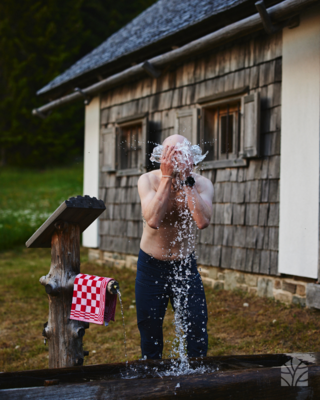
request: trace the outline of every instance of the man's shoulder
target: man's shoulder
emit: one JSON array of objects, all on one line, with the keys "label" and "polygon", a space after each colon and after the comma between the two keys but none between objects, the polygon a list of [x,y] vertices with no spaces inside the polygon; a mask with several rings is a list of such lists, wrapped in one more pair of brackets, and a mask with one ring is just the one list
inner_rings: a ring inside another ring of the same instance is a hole
[{"label": "man's shoulder", "polygon": [[212,181],[209,179],[197,173],[192,174],[194,175],[195,180],[201,182],[201,183],[205,183],[212,184]]},{"label": "man's shoulder", "polygon": [[159,182],[160,174],[160,170],[154,170],[143,174],[139,177],[138,184],[144,183],[148,183],[155,184],[158,180]]},{"label": "man's shoulder", "polygon": [[213,185],[211,180],[199,174],[195,173],[194,172],[194,177],[197,184],[200,190],[203,191],[210,188],[210,189],[213,188]]}]

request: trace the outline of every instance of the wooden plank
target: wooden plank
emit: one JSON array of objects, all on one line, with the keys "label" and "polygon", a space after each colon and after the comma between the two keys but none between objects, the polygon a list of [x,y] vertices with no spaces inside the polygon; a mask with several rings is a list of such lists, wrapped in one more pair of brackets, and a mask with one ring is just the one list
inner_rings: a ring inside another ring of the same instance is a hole
[{"label": "wooden plank", "polygon": [[254,159],[250,160],[250,161],[248,169],[247,167],[246,176],[246,180],[250,181],[248,180],[260,179],[261,175],[261,168],[262,160],[260,159]]},{"label": "wooden plank", "polygon": [[270,274],[273,275],[279,275],[278,268],[278,252],[276,251],[271,251],[270,254]]},{"label": "wooden plank", "polygon": [[282,80],[282,57],[275,60],[275,74],[274,78],[275,82],[281,82]]},{"label": "wooden plank", "polygon": [[275,68],[276,62],[277,61],[273,60],[272,61],[266,62],[262,64],[260,64],[259,79],[259,85],[260,87],[268,85],[275,82]]},{"label": "wooden plank", "polygon": [[279,180],[277,179],[271,179],[269,182],[269,201],[272,202],[279,202]]},{"label": "wooden plank", "polygon": [[272,156],[274,157],[270,157],[269,161],[268,178],[271,179],[279,179],[280,175],[280,156]]},{"label": "wooden plank", "polygon": [[231,264],[231,268],[239,270],[243,270],[242,271],[246,269],[246,249],[240,248],[233,248],[232,251],[232,257]]},{"label": "wooden plank", "polygon": [[205,78],[206,69],[211,65],[209,63],[207,68],[206,64],[207,60],[207,59],[203,57],[196,60],[195,61],[194,77],[194,81],[197,82],[204,80]]},{"label": "wooden plank", "polygon": [[262,250],[261,253],[261,257],[260,270],[259,272],[263,274],[270,274],[270,251]]},{"label": "wooden plank", "polygon": [[221,246],[210,246],[210,264],[211,266],[220,267],[221,261]]},{"label": "wooden plank", "polygon": [[247,249],[246,260],[246,269],[248,272],[259,273],[260,267],[260,250],[251,249]]},{"label": "wooden plank", "polygon": [[232,203],[242,203],[244,202],[245,194],[245,183],[243,182],[241,183],[233,183],[232,186],[232,194],[231,199]]},{"label": "wooden plank", "polygon": [[225,226],[224,229],[223,236],[223,240],[222,244],[225,246],[233,246],[234,239],[234,235],[235,227],[233,226]]},{"label": "wooden plank", "polygon": [[259,226],[267,226],[268,218],[269,204],[260,204],[259,207],[259,218],[258,222]]},{"label": "wooden plank", "polygon": [[259,204],[254,204],[250,203],[252,204],[246,204],[246,225],[258,225],[259,206]]},{"label": "wooden plank", "polygon": [[227,225],[231,225],[232,223],[232,204],[224,204],[224,211],[223,218],[224,216],[223,223]]},{"label": "wooden plank", "polygon": [[246,183],[246,188],[245,201],[248,202],[260,202],[261,194],[261,180],[256,180],[254,181],[250,181]]},{"label": "wooden plank", "polygon": [[232,253],[233,249],[232,247],[224,247],[223,245],[222,249],[221,258],[221,267],[224,268],[231,268]]},{"label": "wooden plank", "polygon": [[[104,202],[88,196],[78,196],[76,197],[72,197],[62,203],[28,240],[26,243],[26,247],[37,248],[51,247],[51,238],[55,230],[55,223],[58,221],[74,224],[78,224],[80,229],[80,234],[95,220],[99,217],[106,208]],[[84,219],[84,213],[86,217]]]},{"label": "wooden plank", "polygon": [[205,244],[213,244],[214,230],[214,229],[213,225],[209,225],[207,228],[200,231],[200,243]]},{"label": "wooden plank", "polygon": [[182,102],[183,88],[175,88],[173,92],[172,104],[172,108],[177,108],[182,106]]},{"label": "wooden plank", "polygon": [[222,204],[218,203],[217,205],[216,203],[215,223],[218,224],[224,224],[224,204]]},{"label": "wooden plank", "polygon": [[269,230],[269,249],[272,250],[278,251],[279,249],[279,228],[275,227],[270,227]]},{"label": "wooden plank", "polygon": [[249,85],[251,90],[258,88],[259,84],[259,66],[252,66],[254,67],[250,68],[250,85]]},{"label": "wooden plank", "polygon": [[238,158],[236,159],[220,160],[210,161],[206,161],[202,162],[201,167],[203,169],[218,169],[229,168],[242,167],[247,165],[247,160],[242,158]]},{"label": "wooden plank", "polygon": [[246,237],[246,229],[248,229],[244,226],[236,226],[234,229],[234,246],[243,248],[245,247]]},{"label": "wooden plank", "polygon": [[262,180],[261,193],[261,202],[268,202],[269,200],[269,180]]},{"label": "wooden plank", "polygon": [[242,95],[249,92],[249,87],[247,86],[243,86],[236,89],[230,90],[208,96],[198,98],[197,101],[198,104],[202,104],[210,102],[210,103],[221,99],[225,99],[229,97],[232,97]]},{"label": "wooden plank", "polygon": [[223,244],[223,236],[224,226],[222,225],[215,225],[214,228],[214,245],[215,245],[219,246]]},{"label": "wooden plank", "polygon": [[[127,254],[138,255],[140,247],[140,238],[130,238],[129,242],[128,240],[127,243],[127,247],[126,252]],[[123,253],[125,252],[124,250]]]},{"label": "wooden plank", "polygon": [[224,194],[224,184],[219,182],[220,183],[215,183],[214,188],[214,196],[213,201],[216,202],[222,203],[223,202]]},{"label": "wooden plank", "polygon": [[223,202],[225,203],[229,203],[231,201],[232,183],[230,182],[226,182],[222,184],[223,186]]},{"label": "wooden plank", "polygon": [[236,225],[244,225],[245,221],[245,205],[243,204],[233,204],[233,224]]}]

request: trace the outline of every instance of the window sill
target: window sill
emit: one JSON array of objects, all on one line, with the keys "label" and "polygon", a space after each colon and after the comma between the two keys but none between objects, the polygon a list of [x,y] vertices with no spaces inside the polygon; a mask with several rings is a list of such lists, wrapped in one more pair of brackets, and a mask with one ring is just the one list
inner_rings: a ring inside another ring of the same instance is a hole
[{"label": "window sill", "polygon": [[109,166],[102,166],[101,169],[102,172],[106,172],[113,173],[117,171]]},{"label": "window sill", "polygon": [[242,167],[247,166],[247,160],[242,158],[237,159],[219,160],[203,162],[200,168],[200,169],[204,170],[213,169],[227,168]]},{"label": "window sill", "polygon": [[116,176],[125,176],[140,175],[144,173],[140,168],[134,168],[130,169],[125,169],[116,171]]}]

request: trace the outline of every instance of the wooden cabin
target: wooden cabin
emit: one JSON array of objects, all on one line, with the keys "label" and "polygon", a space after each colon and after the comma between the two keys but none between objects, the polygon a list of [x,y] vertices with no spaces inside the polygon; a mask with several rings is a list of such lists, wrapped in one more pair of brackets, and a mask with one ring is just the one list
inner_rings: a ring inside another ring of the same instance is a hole
[{"label": "wooden cabin", "polygon": [[136,183],[141,174],[155,167],[149,160],[152,147],[174,133],[183,134],[194,144],[199,144],[208,154],[201,166],[201,173],[214,183],[213,215],[210,226],[198,234],[198,261],[204,281],[214,289],[238,289],[292,303],[320,308],[319,287],[316,283],[319,273],[319,260],[320,76],[320,6],[317,0],[253,1],[243,0],[160,0],[82,59],[39,91],[38,95],[52,99],[50,103],[33,112],[39,114],[70,101],[85,99],[84,193],[104,200],[107,208],[99,220],[86,230],[83,236],[83,245],[90,249],[90,257],[122,267],[135,268],[142,229],[141,208]]}]

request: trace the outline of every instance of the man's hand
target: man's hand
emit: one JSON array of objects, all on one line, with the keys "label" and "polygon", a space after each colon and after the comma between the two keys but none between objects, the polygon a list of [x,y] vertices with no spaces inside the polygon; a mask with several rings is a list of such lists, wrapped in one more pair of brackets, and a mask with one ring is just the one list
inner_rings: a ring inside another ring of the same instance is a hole
[{"label": "man's hand", "polygon": [[174,160],[173,158],[176,151],[176,150],[175,146],[171,146],[167,145],[164,149],[162,154],[161,161],[160,170],[161,168],[162,175],[171,176],[172,176],[174,168]]},{"label": "man's hand", "polygon": [[178,157],[179,157],[178,161],[179,165],[179,171],[180,179],[182,182],[186,182],[185,181],[188,176],[191,176],[193,168],[193,160],[191,154],[186,156],[184,159],[181,151],[176,151]]}]

